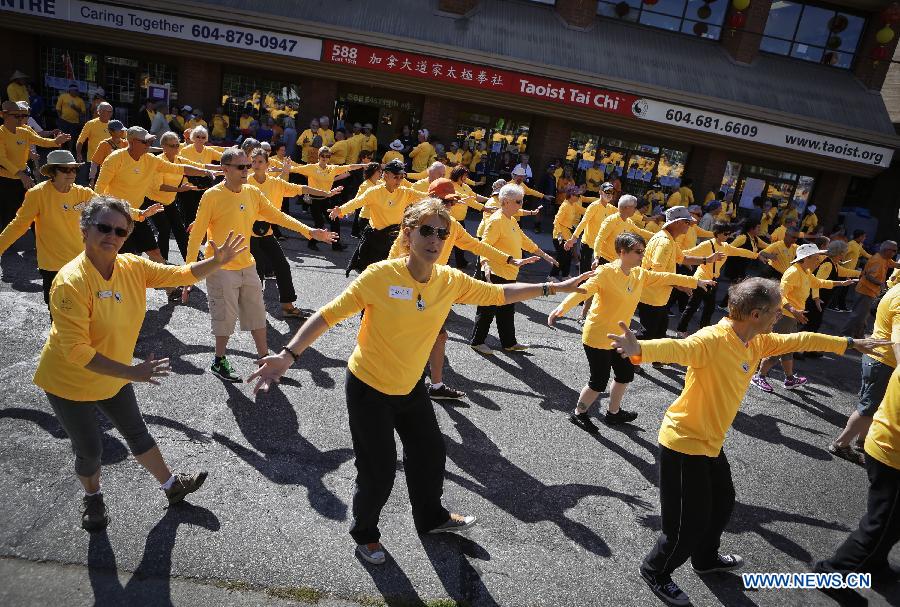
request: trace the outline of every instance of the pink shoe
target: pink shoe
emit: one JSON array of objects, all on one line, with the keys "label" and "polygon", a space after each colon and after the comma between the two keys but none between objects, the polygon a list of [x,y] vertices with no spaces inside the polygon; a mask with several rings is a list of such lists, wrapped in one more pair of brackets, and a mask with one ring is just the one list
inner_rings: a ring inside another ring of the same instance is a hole
[{"label": "pink shoe", "polygon": [[751,379],[751,383],[758,388],[767,393],[773,393],[774,389],[768,381],[767,378],[756,373]]},{"label": "pink shoe", "polygon": [[784,388],[790,390],[795,389],[807,383],[808,383],[808,378],[796,374],[791,377],[786,378],[784,382]]}]

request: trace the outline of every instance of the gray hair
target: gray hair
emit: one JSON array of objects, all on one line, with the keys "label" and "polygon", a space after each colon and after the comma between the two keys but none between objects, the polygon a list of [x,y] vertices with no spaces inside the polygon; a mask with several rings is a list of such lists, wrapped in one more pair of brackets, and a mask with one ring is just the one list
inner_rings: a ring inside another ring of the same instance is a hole
[{"label": "gray hair", "polygon": [[201,125],[198,125],[191,130],[190,137],[192,141],[197,134],[204,134],[208,136],[208,132],[206,128]]},{"label": "gray hair", "polygon": [[616,253],[627,252],[633,250],[638,245],[642,245],[646,246],[646,240],[641,236],[631,232],[624,232],[617,236],[614,242],[614,245]]},{"label": "gray hair", "polygon": [[895,241],[889,240],[885,240],[880,244],[879,252],[883,252],[888,249],[892,248],[896,249],[898,245]]},{"label": "gray hair", "polygon": [[831,257],[835,257],[840,256],[846,253],[848,249],[848,245],[847,242],[839,240],[834,240],[829,242],[827,246],[826,245],[827,256]]},{"label": "gray hair", "polygon": [[104,110],[113,110],[113,106],[109,103],[107,102],[103,102],[97,105],[97,111]]},{"label": "gray hair", "polygon": [[134,224],[131,214],[131,207],[128,202],[121,199],[105,195],[97,195],[89,200],[86,206],[82,211],[80,219],[80,227],[84,232],[92,225],[96,225],[96,220],[103,212],[108,210],[120,213],[126,218],[128,233],[132,232]]},{"label": "gray hair", "polygon": [[430,165],[427,170],[428,174],[434,171],[440,170],[443,172],[445,169],[445,165],[438,161],[436,161]]},{"label": "gray hair", "polygon": [[260,142],[254,138],[245,138],[240,145],[240,149],[247,153],[252,150],[260,146]]},{"label": "gray hair", "polygon": [[271,144],[268,142],[261,142],[260,147],[267,152],[271,152]]},{"label": "gray hair", "polygon": [[637,199],[635,196],[628,194],[621,196],[617,205],[620,210],[627,207],[637,207]]},{"label": "gray hair", "polygon": [[503,179],[497,179],[492,185],[492,192],[496,193],[500,189],[507,184],[507,181]]},{"label": "gray hair", "polygon": [[749,317],[753,310],[768,310],[779,307],[781,300],[780,285],[778,281],[756,277],[753,277],[732,285],[728,292],[728,316],[734,320],[743,320]]},{"label": "gray hair", "polygon": [[245,152],[242,148],[234,147],[230,147],[225,149],[220,160],[221,165],[231,164],[233,160],[237,157],[242,155],[246,156]]},{"label": "gray hair", "polygon": [[161,145],[165,145],[168,141],[173,140],[180,143],[180,139],[177,133],[171,131],[167,131],[161,135],[159,141]]},{"label": "gray hair", "polygon": [[513,183],[508,183],[499,190],[498,199],[502,202],[509,200],[521,200],[524,196],[524,189],[518,185]]}]

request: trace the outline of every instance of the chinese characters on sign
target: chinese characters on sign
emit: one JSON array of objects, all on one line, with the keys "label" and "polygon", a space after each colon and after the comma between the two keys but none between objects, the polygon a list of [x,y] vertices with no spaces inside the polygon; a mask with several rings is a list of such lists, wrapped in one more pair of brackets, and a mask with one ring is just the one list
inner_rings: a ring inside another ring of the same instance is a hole
[{"label": "chinese characters on sign", "polygon": [[506,93],[629,116],[631,115],[631,105],[638,97],[603,89],[461,62],[387,49],[382,49],[346,42],[326,40],[323,46],[322,61],[349,65],[360,68],[400,74],[428,80],[454,83],[482,90]]}]

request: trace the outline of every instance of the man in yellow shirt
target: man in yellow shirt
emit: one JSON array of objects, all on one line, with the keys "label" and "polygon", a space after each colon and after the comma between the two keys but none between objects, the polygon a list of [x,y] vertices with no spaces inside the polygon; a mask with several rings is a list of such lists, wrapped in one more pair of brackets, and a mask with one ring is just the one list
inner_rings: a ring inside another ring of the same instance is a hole
[{"label": "man in yellow shirt", "polygon": [[29,98],[27,86],[27,82],[28,76],[19,70],[15,70],[9,80],[7,91],[8,100],[15,102],[21,101],[25,102],[29,102]]},{"label": "man in yellow shirt", "polygon": [[[107,139],[111,136],[110,132],[108,128],[108,124],[113,114],[113,106],[107,102],[103,102],[97,106],[97,116],[85,123],[80,133],[76,142],[76,158],[79,163],[84,162],[84,158],[92,158],[101,142]],[[84,151],[85,143],[87,143],[87,156],[84,155]]]},{"label": "man in yellow shirt", "polygon": [[574,231],[570,240],[565,243],[567,250],[572,248],[580,236],[582,241],[580,255],[580,272],[589,271],[596,254],[592,248],[603,222],[607,217],[616,212],[617,207],[610,204],[612,200],[614,187],[612,183],[604,182],[600,187],[601,192],[599,198],[589,204]]},{"label": "man in yellow shirt", "polygon": [[302,150],[301,155],[302,161],[308,164],[317,163],[318,149],[323,146],[322,137],[319,133],[320,129],[320,125],[318,119],[313,118],[310,122],[310,126],[299,135],[296,143]]},{"label": "man in yellow shirt", "polygon": [[83,116],[86,114],[87,109],[84,101],[80,95],[78,85],[74,82],[70,83],[66,92],[59,95],[56,102],[55,107],[58,116],[57,121],[57,125],[60,130],[74,138],[78,135]]},{"label": "man in yellow shirt", "polygon": [[417,146],[413,148],[409,155],[411,162],[411,168],[413,173],[424,171],[435,160],[436,154],[435,149],[428,140],[429,134],[428,129],[420,129],[418,132],[418,138],[419,142]]},{"label": "man in yellow shirt", "polygon": [[620,197],[617,206],[617,211],[612,213],[603,220],[598,231],[592,247],[598,265],[613,262],[619,257],[615,247],[616,237],[625,232],[631,232],[639,235],[646,239],[651,239],[653,233],[638,227],[632,220],[637,208],[637,198],[627,194]]},{"label": "man in yellow shirt", "polygon": [[462,163],[463,154],[459,147],[459,143],[456,141],[452,141],[450,144],[450,149],[447,153],[447,159],[448,163],[451,168],[461,163]]},{"label": "man in yellow shirt", "polygon": [[881,243],[878,253],[870,257],[861,274],[859,282],[856,287],[856,299],[850,317],[840,333],[854,337],[862,337],[866,329],[868,319],[873,302],[879,295],[884,286],[890,269],[897,267],[897,263],[893,261],[899,251],[896,241],[886,240]]},{"label": "man in yellow shirt", "polygon": [[403,143],[398,139],[396,139],[389,144],[389,150],[382,157],[382,163],[387,163],[397,159],[402,162],[406,162],[402,153],[403,147]]},{"label": "man in yellow shirt", "polygon": [[330,127],[330,118],[327,116],[321,116],[319,119],[319,128],[317,132],[322,139],[322,146],[327,146],[329,147],[333,145],[335,141],[335,132]]},{"label": "man in yellow shirt", "polygon": [[342,129],[337,129],[334,133],[335,142],[330,147],[332,155],[331,164],[342,165],[347,164],[349,152],[349,146],[346,137],[346,132]]},{"label": "man in yellow shirt", "polygon": [[771,256],[764,260],[767,265],[765,277],[780,280],[781,276],[790,266],[791,262],[795,255],[797,248],[797,240],[799,237],[799,232],[794,228],[786,230],[782,240],[776,240],[762,250]]},{"label": "man in yellow shirt", "polygon": [[585,173],[585,195],[591,197],[599,197],[600,187],[605,182],[605,177],[602,164],[598,159],[593,164]]},{"label": "man in yellow shirt", "polygon": [[218,142],[222,142],[228,138],[228,130],[230,127],[230,119],[222,107],[217,107],[216,111],[212,117],[212,126],[209,133],[212,140]]},{"label": "man in yellow shirt", "polygon": [[361,151],[367,151],[372,152],[373,157],[378,148],[378,142],[376,136],[372,133],[373,127],[370,123],[363,124],[362,137],[360,148]]},{"label": "man in yellow shirt", "polygon": [[585,210],[580,201],[581,197],[581,189],[576,186],[570,186],[567,191],[565,199],[558,209],[553,222],[552,238],[558,265],[553,267],[550,274],[551,277],[561,276],[566,279],[571,271],[572,254],[569,248],[565,247],[566,242],[572,239],[574,227],[578,224]]},{"label": "man in yellow shirt", "polygon": [[351,135],[347,137],[348,147],[347,162],[352,164],[359,162],[363,137],[361,131],[363,126],[359,123],[354,123],[351,128]]}]

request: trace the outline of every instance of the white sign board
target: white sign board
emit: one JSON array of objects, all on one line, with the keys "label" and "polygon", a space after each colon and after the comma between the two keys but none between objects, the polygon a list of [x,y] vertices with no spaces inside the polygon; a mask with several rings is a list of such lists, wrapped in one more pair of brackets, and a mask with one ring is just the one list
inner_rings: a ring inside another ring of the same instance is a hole
[{"label": "white sign board", "polygon": [[0,0],[0,12],[6,11],[91,25],[203,43],[319,61],[321,57],[322,45],[321,40],[223,23],[204,19],[198,19],[79,0]]},{"label": "white sign board", "polygon": [[893,149],[866,144],[828,135],[824,135],[790,128],[649,99],[639,99],[632,104],[632,113],[638,118],[659,123],[780,147],[879,167],[889,167],[893,153]]}]

